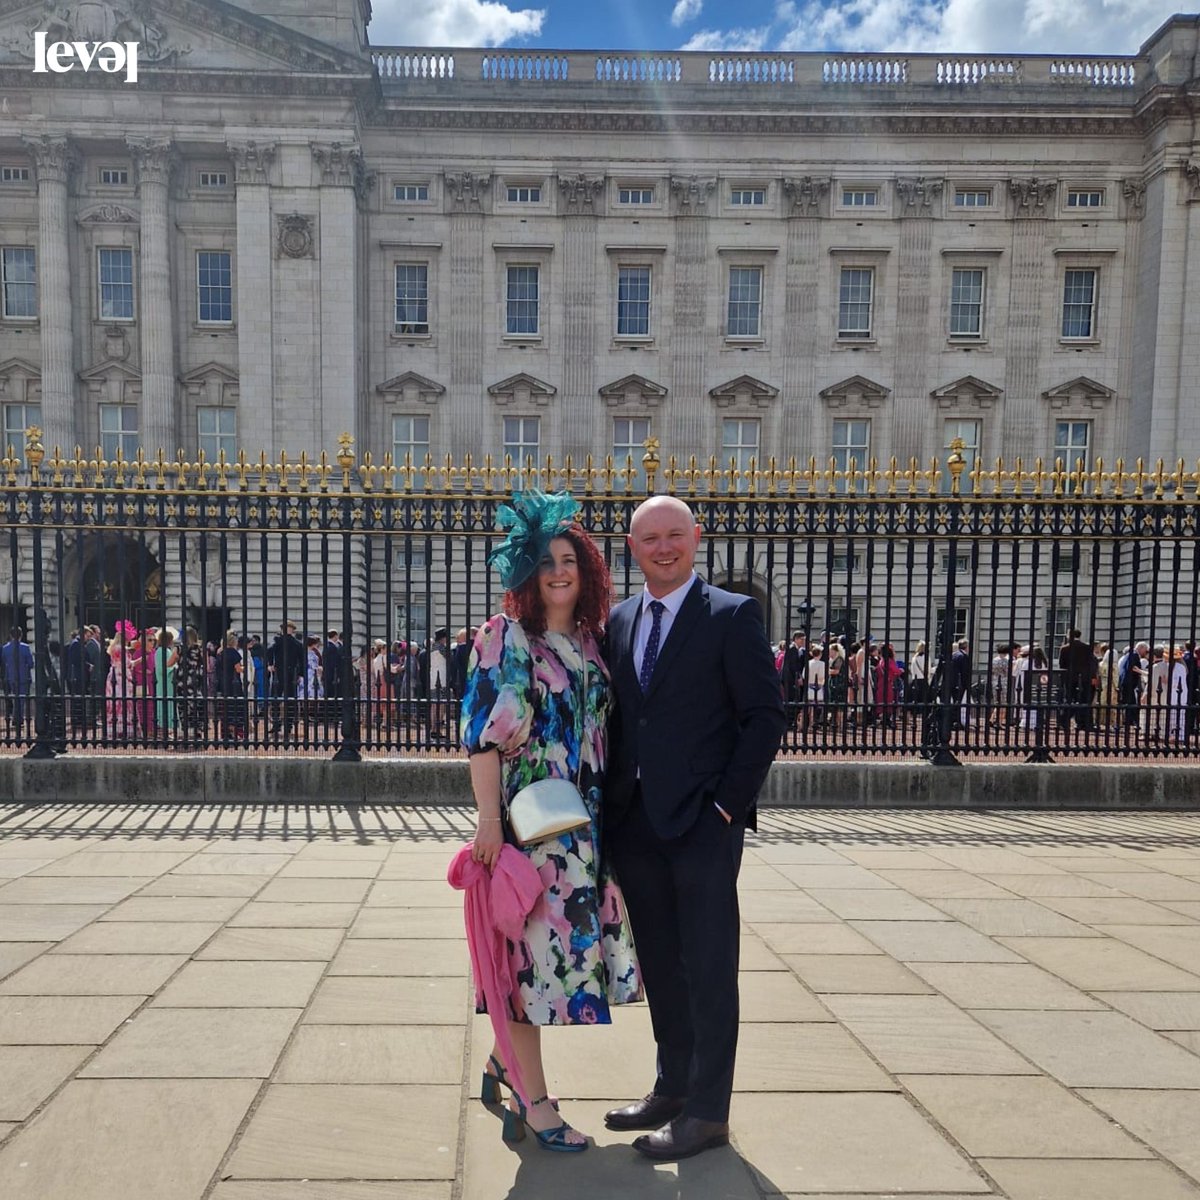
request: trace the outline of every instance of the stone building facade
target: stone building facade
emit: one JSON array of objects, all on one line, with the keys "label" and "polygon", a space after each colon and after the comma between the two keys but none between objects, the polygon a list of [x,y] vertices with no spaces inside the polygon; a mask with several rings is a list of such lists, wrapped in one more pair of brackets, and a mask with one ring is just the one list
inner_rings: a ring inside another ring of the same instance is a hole
[{"label": "stone building facade", "polygon": [[[37,423],[48,447],[131,455],[334,452],[343,431],[379,458],[625,457],[654,435],[667,455],[733,462],[929,460],[961,436],[970,459],[1200,460],[1200,16],[1175,17],[1129,57],[441,51],[369,46],[370,0],[0,0],[0,409],[6,446]],[[96,70],[34,75],[33,32],[58,40],[138,42],[138,82]]]}]

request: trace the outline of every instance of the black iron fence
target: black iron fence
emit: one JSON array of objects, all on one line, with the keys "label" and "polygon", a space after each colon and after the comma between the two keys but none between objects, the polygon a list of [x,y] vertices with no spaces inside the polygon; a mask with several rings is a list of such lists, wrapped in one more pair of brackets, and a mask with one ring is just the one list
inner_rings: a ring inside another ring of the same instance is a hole
[{"label": "black iron fence", "polygon": [[348,435],[334,459],[218,462],[47,457],[33,430],[23,456],[0,460],[0,499],[9,549],[0,562],[0,747],[40,756],[120,750],[320,753],[354,761],[364,753],[452,753],[471,631],[502,605],[502,595],[486,565],[500,504],[525,485],[573,490],[612,570],[616,599],[642,587],[624,540],[632,512],[649,491],[670,491],[691,504],[705,532],[696,568],[715,583],[757,596],[780,657],[781,687],[790,712],[784,754],[929,758],[1193,755],[1200,744],[1200,678],[1191,651],[1200,613],[1197,501],[1200,471],[1093,466],[967,466],[956,449],[943,466],[777,464],[663,463],[652,441],[641,464],[404,463],[356,458]]}]

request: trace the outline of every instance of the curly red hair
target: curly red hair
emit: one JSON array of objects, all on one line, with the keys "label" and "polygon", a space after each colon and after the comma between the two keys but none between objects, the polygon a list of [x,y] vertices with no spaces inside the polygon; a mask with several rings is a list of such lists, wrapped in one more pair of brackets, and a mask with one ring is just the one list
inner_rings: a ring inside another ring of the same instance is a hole
[{"label": "curly red hair", "polygon": [[[597,637],[602,633],[606,624],[611,593],[611,577],[607,566],[596,544],[577,523],[555,535],[569,540],[576,552],[580,582],[580,593],[576,608],[576,618]],[[504,610],[507,615],[519,621],[528,632],[538,636],[546,630],[546,616],[539,585],[539,571],[535,572],[516,588],[505,593]]]}]

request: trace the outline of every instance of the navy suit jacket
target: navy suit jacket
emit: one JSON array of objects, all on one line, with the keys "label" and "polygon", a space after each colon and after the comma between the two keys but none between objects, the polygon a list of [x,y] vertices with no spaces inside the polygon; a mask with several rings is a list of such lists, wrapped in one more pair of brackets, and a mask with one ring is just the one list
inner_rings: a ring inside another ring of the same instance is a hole
[{"label": "navy suit jacket", "polygon": [[705,803],[716,803],[735,820],[756,828],[756,798],[779,746],[786,723],[777,674],[758,603],[753,598],[727,592],[697,579],[686,596],[662,645],[647,692],[642,694],[632,651],[642,603],[640,594],[621,602],[610,613],[605,647],[617,706],[610,725],[609,763],[605,791],[605,820],[618,825],[632,805],[640,771],[642,802],[653,829],[663,838],[681,837],[695,823]]}]

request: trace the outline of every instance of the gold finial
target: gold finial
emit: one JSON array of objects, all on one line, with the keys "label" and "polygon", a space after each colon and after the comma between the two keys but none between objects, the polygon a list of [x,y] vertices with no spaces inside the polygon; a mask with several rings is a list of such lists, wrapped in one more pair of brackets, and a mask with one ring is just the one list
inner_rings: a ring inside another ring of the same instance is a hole
[{"label": "gold finial", "polygon": [[31,425],[25,430],[27,442],[25,450],[27,463],[35,476],[45,456],[45,449],[41,443],[42,431],[37,425]]},{"label": "gold finial", "polygon": [[355,463],[355,457],[353,451],[354,439],[348,431],[342,433],[338,438],[339,449],[336,460],[343,473],[343,491],[349,492],[350,488],[350,475]]},{"label": "gold finial", "polygon": [[950,472],[952,478],[951,491],[954,496],[960,494],[960,478],[965,467],[964,444],[962,437],[956,437],[951,441],[950,452],[946,460],[946,465]]},{"label": "gold finial", "polygon": [[643,456],[642,463],[646,473],[646,490],[648,494],[655,492],[655,477],[661,464],[658,452],[660,448],[659,438],[649,437],[642,443],[646,452]]}]

